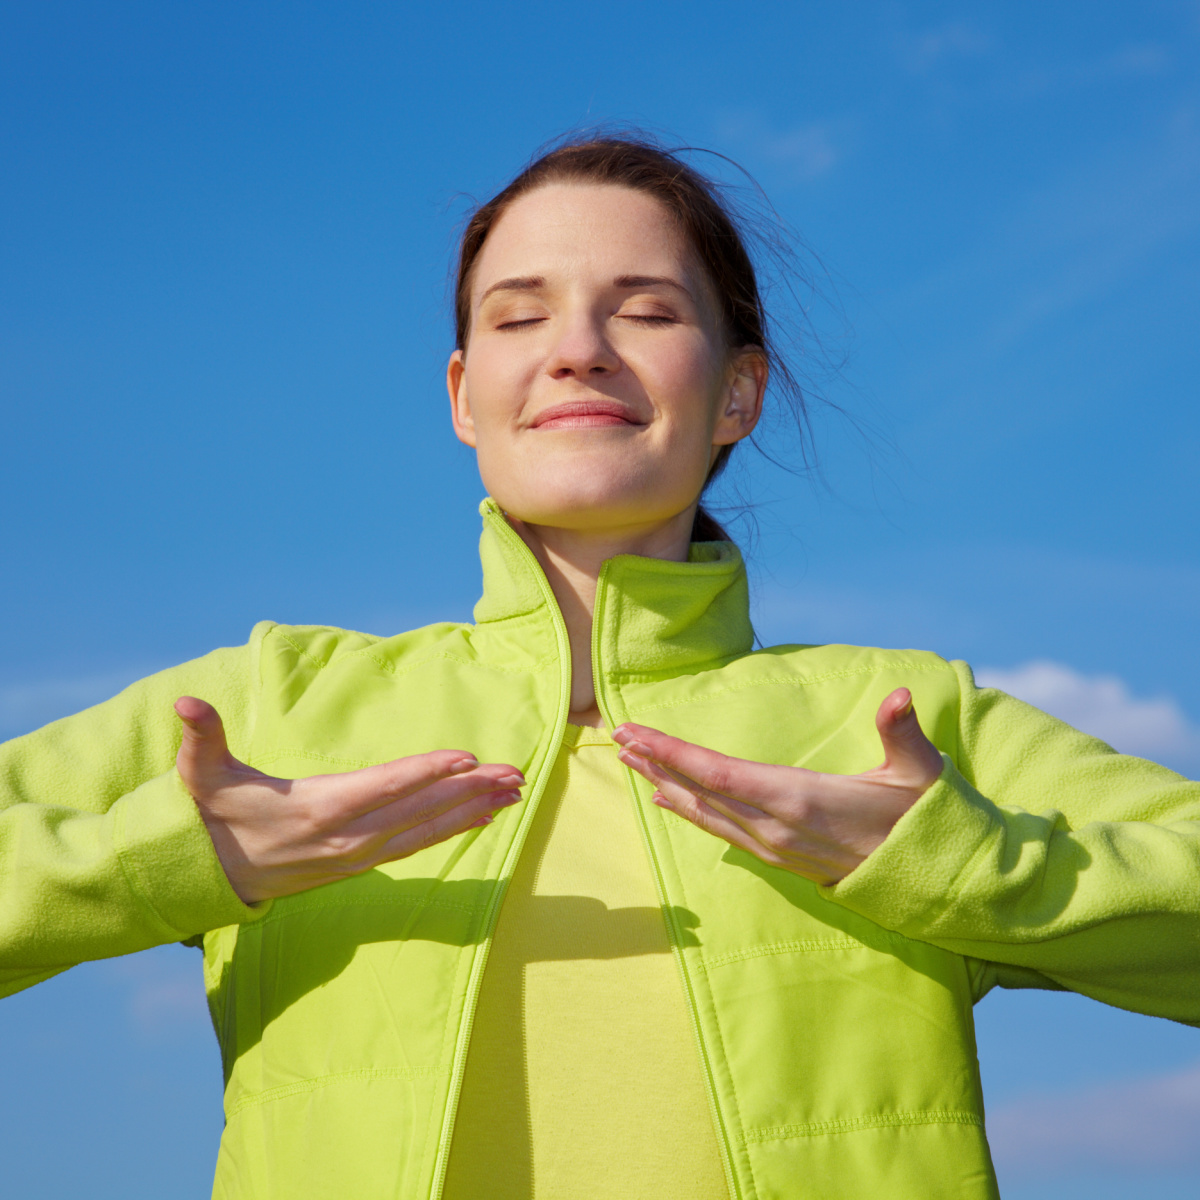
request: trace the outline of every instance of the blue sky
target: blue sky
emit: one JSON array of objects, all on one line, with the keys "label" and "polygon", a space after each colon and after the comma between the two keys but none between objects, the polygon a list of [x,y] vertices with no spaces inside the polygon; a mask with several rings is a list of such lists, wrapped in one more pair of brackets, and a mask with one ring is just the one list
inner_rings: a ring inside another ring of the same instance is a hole
[{"label": "blue sky", "polygon": [[[476,4],[104,4],[11,1],[0,10],[0,544],[3,554],[0,735],[11,736],[102,698],[141,674],[245,638],[256,619],[329,623],[383,632],[468,614],[475,595],[478,476],[445,419],[446,271],[457,222],[547,139],[577,125],[624,119],[743,163],[813,253],[803,260],[820,285],[810,315],[829,359],[849,358],[823,388],[856,422],[819,410],[816,428],[825,484],[782,472],[749,451],[733,478],[756,503],[755,616],[764,640],[916,645],[973,662],[985,676],[1113,741],[1194,775],[1200,765],[1198,508],[1200,325],[1200,3],[900,3]],[[120,962],[93,964],[3,1003],[0,1144],[7,1176],[38,1196],[204,1197],[219,1126],[219,1070],[199,995],[198,955],[172,947]],[[977,1010],[991,1124],[1006,1198],[1194,1196],[1200,1181],[1200,1034],[1060,995],[1000,994]],[[77,1156],[57,1152],[65,1122]]]}]

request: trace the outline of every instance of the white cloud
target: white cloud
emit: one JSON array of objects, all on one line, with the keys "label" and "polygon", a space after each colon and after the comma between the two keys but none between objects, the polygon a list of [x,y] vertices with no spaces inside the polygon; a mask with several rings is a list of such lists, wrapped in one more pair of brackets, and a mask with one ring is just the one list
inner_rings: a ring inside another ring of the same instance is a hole
[{"label": "white cloud", "polygon": [[829,172],[836,164],[840,156],[840,149],[835,145],[830,127],[825,123],[814,122],[786,131],[765,135],[761,140],[761,149],[769,158],[790,164],[805,178],[812,179]]},{"label": "white cloud", "polygon": [[131,1023],[140,1035],[148,1037],[178,1037],[206,1031],[210,1025],[203,982],[201,953],[193,948],[172,944],[106,962],[103,971],[109,983],[124,993],[125,1009]]},{"label": "white cloud", "polygon": [[988,1135],[1000,1176],[1054,1173],[1084,1169],[1148,1169],[1167,1170],[1200,1166],[1200,1063],[1169,1074],[1031,1096],[1001,1105],[987,1117]]},{"label": "white cloud", "polygon": [[980,31],[961,21],[955,21],[928,29],[918,34],[906,36],[902,41],[900,48],[902,64],[910,71],[925,72],[947,58],[974,56],[984,53],[992,48],[992,40]]},{"label": "white cloud", "polygon": [[1009,669],[982,667],[975,674],[980,685],[1001,689],[1111,744],[1116,750],[1147,757],[1166,755],[1189,757],[1200,755],[1200,732],[1170,696],[1142,698],[1134,696],[1125,682],[1114,675],[1084,675],[1063,664],[1040,659]]},{"label": "white cloud", "polygon": [[850,133],[850,123],[845,121],[811,121],[782,129],[773,128],[757,116],[750,114],[733,114],[725,117],[717,124],[716,135],[720,141],[735,143],[745,148],[744,153],[784,168],[799,182],[810,182],[831,172],[845,155],[845,144]]},{"label": "white cloud", "polygon": [[1111,53],[1088,60],[1073,62],[1061,62],[1051,66],[1044,65],[1018,73],[1002,85],[1002,90],[1016,99],[1023,100],[1107,85],[1117,81],[1163,75],[1173,67],[1173,56],[1166,46],[1155,43],[1128,44]]}]

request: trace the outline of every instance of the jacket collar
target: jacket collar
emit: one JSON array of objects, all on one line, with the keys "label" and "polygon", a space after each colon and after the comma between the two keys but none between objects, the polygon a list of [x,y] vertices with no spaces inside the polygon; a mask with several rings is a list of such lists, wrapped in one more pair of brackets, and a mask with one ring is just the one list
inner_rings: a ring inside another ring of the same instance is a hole
[{"label": "jacket collar", "polygon": [[[686,564],[625,554],[606,561],[598,583],[593,641],[601,670],[607,674],[676,673],[699,669],[703,664],[749,652],[755,636],[749,619],[747,582],[743,559],[732,542],[692,543]],[[474,611],[480,626],[533,621],[556,622],[557,610],[552,591],[535,557],[506,520],[498,505],[489,498],[479,508],[484,521],[480,547],[484,581],[483,594]]]}]

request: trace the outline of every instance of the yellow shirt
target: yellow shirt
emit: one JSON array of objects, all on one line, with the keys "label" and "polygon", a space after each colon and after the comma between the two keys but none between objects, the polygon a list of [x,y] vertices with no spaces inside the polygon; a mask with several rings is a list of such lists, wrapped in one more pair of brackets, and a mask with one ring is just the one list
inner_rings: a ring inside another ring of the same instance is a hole
[{"label": "yellow shirt", "polygon": [[697,1051],[650,867],[614,745],[604,730],[569,726],[554,771],[506,897],[484,977],[468,1057],[444,1195],[450,1200],[729,1200]]}]

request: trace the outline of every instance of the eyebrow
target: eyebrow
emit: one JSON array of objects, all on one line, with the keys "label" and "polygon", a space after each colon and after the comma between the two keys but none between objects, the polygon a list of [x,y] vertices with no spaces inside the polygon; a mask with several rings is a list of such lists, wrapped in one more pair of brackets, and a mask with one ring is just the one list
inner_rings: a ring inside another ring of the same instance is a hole
[{"label": "eyebrow", "polygon": [[[614,279],[613,286],[621,290],[658,286],[665,286],[673,288],[690,297],[690,291],[677,280],[663,276],[635,275],[622,275]],[[489,286],[480,297],[480,303],[494,293],[502,291],[532,292],[546,288],[546,279],[540,276],[524,276],[503,279]]]},{"label": "eyebrow", "polygon": [[480,298],[481,302],[496,291],[535,291],[545,288],[545,278],[538,276],[527,276],[525,277],[513,277],[500,280],[487,288]]},{"label": "eyebrow", "polygon": [[624,275],[617,277],[614,281],[614,286],[621,289],[631,289],[658,286],[667,286],[675,289],[690,297],[691,293],[684,285],[677,280],[662,276]]}]

